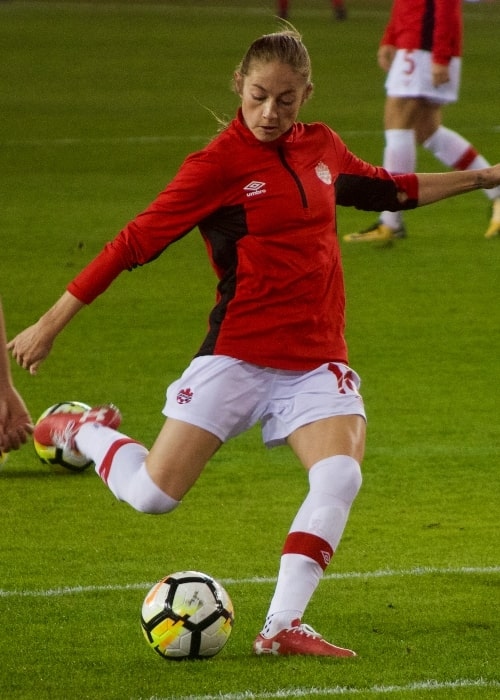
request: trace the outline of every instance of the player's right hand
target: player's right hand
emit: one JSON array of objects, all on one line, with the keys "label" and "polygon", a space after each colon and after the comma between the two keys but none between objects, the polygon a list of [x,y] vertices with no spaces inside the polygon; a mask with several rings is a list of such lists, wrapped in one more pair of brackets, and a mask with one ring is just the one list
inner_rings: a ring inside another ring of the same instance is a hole
[{"label": "player's right hand", "polygon": [[53,344],[53,338],[42,331],[38,322],[20,333],[7,343],[7,348],[11,353],[16,362],[23,368],[29,371],[32,376],[36,374],[41,363],[49,354]]}]

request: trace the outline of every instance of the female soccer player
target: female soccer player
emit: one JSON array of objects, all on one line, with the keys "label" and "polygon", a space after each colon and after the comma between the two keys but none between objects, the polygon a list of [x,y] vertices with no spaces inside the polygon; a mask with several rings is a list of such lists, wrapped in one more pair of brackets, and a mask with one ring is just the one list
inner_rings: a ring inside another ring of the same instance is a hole
[{"label": "female soccer player", "polygon": [[365,439],[365,415],[357,374],[349,367],[344,332],[344,289],[335,214],[336,204],[372,209],[407,209],[500,182],[500,165],[473,172],[394,176],[357,158],[326,124],[297,122],[298,112],[313,91],[309,54],[299,35],[292,29],[261,36],[250,45],[233,78],[241,106],[236,117],[208,146],[187,158],[172,181],[150,206],[125,227],[73,281],[52,308],[8,345],[19,363],[34,374],[58,335],[80,309],[101,294],[120,272],[151,261],[173,243],[198,226],[219,282],[206,338],[185,373],[168,388],[164,414],[168,417],[151,450],[116,430],[121,418],[114,406],[97,407],[82,416],[56,414],[37,424],[34,437],[42,444],[71,446],[95,461],[97,472],[115,495],[141,512],[166,513],[174,509],[198,478],[206,464],[222,444],[260,421],[266,446],[288,444],[308,472],[310,490],[295,517],[285,540],[277,584],[265,623],[252,648],[258,654],[351,657],[355,652],[331,644],[302,621],[305,609],[339,543],[360,483]]},{"label": "female soccer player", "polygon": [[[473,170],[489,166],[488,162],[465,137],[443,125],[443,106],[457,101],[460,81],[462,46],[462,0],[394,0],[390,18],[381,40],[377,56],[379,65],[387,74],[384,120],[386,142],[383,157],[383,166],[392,173],[415,171],[418,144],[430,152],[445,166],[459,170]],[[386,241],[405,237],[406,233],[401,212],[383,211],[376,223],[361,231],[345,235],[344,240],[348,242]],[[500,187],[484,191],[491,203],[492,210],[490,223],[484,235],[489,239],[500,235]]]}]

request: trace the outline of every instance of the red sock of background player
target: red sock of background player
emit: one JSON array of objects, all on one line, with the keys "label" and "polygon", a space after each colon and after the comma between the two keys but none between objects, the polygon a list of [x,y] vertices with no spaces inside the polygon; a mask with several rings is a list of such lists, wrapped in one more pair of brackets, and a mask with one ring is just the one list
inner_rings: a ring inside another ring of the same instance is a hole
[{"label": "red sock of background player", "polygon": [[359,464],[349,456],[339,455],[322,460],[314,465],[309,472],[310,490],[294,520],[285,542],[275,592],[270,605],[262,633],[267,637],[273,637],[282,629],[290,627],[293,621],[301,618],[321,578],[323,573],[339,543],[347,521],[351,506],[361,486],[361,472]]},{"label": "red sock of background player", "polygon": [[287,0],[278,0],[278,13],[281,18],[288,18],[289,1]]}]

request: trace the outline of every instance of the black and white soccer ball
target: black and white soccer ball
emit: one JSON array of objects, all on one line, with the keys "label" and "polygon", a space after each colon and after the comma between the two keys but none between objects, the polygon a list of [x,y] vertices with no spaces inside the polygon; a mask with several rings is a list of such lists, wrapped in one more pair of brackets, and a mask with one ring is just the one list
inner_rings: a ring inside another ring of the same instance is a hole
[{"label": "black and white soccer ball", "polygon": [[145,597],[142,608],[141,621],[143,632],[146,640],[153,650],[166,659],[176,660],[209,658],[219,653],[228,640],[232,630],[234,619],[234,609],[230,598],[223,586],[207,574],[195,571],[181,571],[167,576],[154,585]]}]

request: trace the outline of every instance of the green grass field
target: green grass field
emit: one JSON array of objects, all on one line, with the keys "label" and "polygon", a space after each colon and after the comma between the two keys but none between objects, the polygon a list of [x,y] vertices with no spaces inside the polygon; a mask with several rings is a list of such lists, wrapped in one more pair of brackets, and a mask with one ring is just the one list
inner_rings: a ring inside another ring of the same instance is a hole
[{"label": "green grass field", "polygon": [[[143,516],[115,500],[91,470],[75,476],[56,475],[38,461],[31,445],[10,456],[0,475],[0,698],[26,700],[111,700],[320,698],[491,699],[500,697],[499,563],[499,282],[500,240],[483,239],[489,217],[488,200],[479,192],[407,214],[408,239],[391,247],[343,245],[348,299],[348,335],[351,365],[361,374],[370,423],[363,485],[339,551],[309,607],[305,620],[333,641],[358,650],[357,660],[253,658],[250,647],[267,611],[285,533],[307,488],[305,475],[287,448],[265,451],[257,428],[224,446],[180,508],[166,517]],[[179,0],[172,2],[0,2],[0,288],[10,337],[32,322],[60,295],[66,284],[132,216],[144,208],[171,178],[186,154],[203,146],[217,129],[212,113],[231,116],[238,104],[228,85],[234,68],[252,38],[276,28],[273,0]],[[124,431],[150,445],[161,425],[165,389],[187,364],[204,335],[207,314],[214,300],[214,278],[195,231],[151,265],[124,276],[64,331],[36,378],[12,365],[13,377],[35,417],[57,401],[114,402],[122,409]],[[388,0],[351,0],[347,23],[332,22],[327,0],[293,0],[293,18],[312,54],[316,92],[302,113],[303,120],[326,120],[357,154],[378,164],[382,156],[383,77],[375,62],[376,46],[389,10]],[[161,660],[144,642],[139,622],[141,603],[152,582],[180,568],[206,571],[225,583],[237,610],[233,634],[222,653],[211,661],[175,664]],[[447,110],[447,125],[462,132],[493,162],[500,160],[498,2],[464,5],[466,39],[461,101]],[[338,211],[340,234],[368,225],[376,218],[350,209]],[[419,153],[419,170],[442,169],[429,155]]]}]

